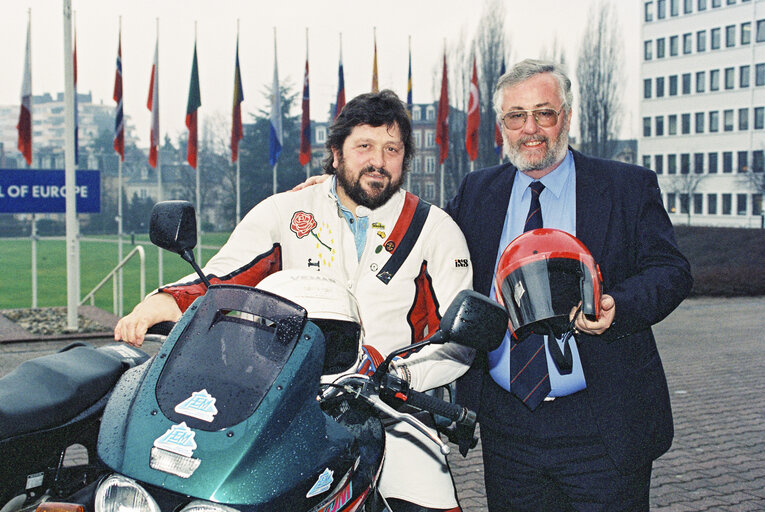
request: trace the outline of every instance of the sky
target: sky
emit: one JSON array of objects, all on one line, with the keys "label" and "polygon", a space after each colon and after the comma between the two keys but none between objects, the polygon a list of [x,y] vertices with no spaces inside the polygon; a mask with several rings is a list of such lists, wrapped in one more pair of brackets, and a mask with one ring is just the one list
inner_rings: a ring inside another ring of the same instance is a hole
[{"label": "sky", "polygon": [[[155,43],[159,32],[160,130],[175,139],[186,131],[184,124],[195,35],[197,42],[202,118],[217,117],[230,125],[237,23],[239,27],[240,63],[244,93],[243,120],[248,123],[249,114],[268,109],[265,91],[273,79],[275,29],[280,83],[301,91],[306,57],[306,27],[309,44],[311,119],[324,120],[336,94],[340,32],[347,99],[371,89],[374,36],[376,32],[380,88],[391,88],[405,99],[409,36],[411,40],[414,103],[425,103],[437,100],[443,46],[451,47],[471,41],[486,4],[479,0],[389,0],[383,3],[366,0],[284,0],[277,2],[258,0],[71,0],[75,18],[78,60],[78,92],[92,92],[94,103],[112,104],[118,36],[121,19],[124,109],[142,146],[148,145],[150,114],[146,106]],[[34,95],[64,91],[63,0],[5,0],[0,8],[0,54],[0,105],[19,105],[28,14],[32,20],[32,89]],[[511,48],[510,63],[551,51],[554,41],[564,49],[570,76],[575,80],[575,62],[591,6],[600,0],[499,0],[504,4],[506,36]],[[623,136],[634,137],[637,131],[640,11],[640,1],[606,0],[614,5],[624,35],[625,85]],[[573,119],[572,134],[577,135]]]}]

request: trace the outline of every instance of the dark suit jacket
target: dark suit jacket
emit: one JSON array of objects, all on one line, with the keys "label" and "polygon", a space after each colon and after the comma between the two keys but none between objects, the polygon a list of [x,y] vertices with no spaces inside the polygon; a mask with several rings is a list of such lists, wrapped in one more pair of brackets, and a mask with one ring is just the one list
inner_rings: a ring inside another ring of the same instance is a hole
[{"label": "dark suit jacket", "polygon": [[[616,306],[615,318],[611,327],[601,336],[577,335],[578,345],[587,384],[584,402],[591,408],[610,457],[623,472],[646,464],[668,450],[674,435],[667,382],[650,326],[666,317],[689,293],[692,283],[688,262],[677,248],[671,223],[662,204],[656,175],[647,169],[618,162],[592,158],[573,151],[576,171],[576,235],[588,248],[600,266],[604,282],[604,292],[613,296]],[[474,267],[474,289],[488,295],[513,181],[517,171],[510,163],[470,173],[463,181],[457,194],[446,208],[465,234]],[[477,410],[482,379],[489,379],[485,366],[485,358],[478,357],[473,367],[458,385],[458,398],[464,404]]]}]

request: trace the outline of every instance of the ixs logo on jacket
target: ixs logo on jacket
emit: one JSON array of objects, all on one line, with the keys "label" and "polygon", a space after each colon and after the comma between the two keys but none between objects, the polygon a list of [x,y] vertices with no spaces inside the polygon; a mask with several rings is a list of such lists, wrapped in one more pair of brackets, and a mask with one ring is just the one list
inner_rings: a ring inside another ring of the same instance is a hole
[{"label": "ixs logo on jacket", "polygon": [[458,268],[465,268],[469,266],[469,260],[467,259],[455,259],[455,267]]},{"label": "ixs logo on jacket", "polygon": [[[317,261],[308,260],[308,266],[318,266],[323,265],[330,266],[334,259],[335,250],[324,241],[329,241],[330,245],[334,243],[330,226],[323,221],[320,226],[311,212],[297,211],[293,213],[290,225],[290,230],[300,239],[304,238],[310,235],[316,239]],[[322,235],[325,240],[322,240]]]}]

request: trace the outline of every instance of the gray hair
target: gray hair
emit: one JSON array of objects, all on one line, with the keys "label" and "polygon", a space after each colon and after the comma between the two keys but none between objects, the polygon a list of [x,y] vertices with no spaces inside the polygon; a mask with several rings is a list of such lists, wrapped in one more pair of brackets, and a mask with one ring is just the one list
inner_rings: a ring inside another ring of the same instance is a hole
[{"label": "gray hair", "polygon": [[558,81],[563,103],[564,110],[570,110],[573,102],[573,95],[571,89],[571,81],[566,75],[563,67],[555,62],[531,59],[526,59],[511,67],[506,73],[499,78],[494,91],[493,100],[493,105],[498,121],[503,114],[502,110],[503,94],[506,88],[511,87],[527,80],[538,74],[545,73],[551,73],[554,78]]}]

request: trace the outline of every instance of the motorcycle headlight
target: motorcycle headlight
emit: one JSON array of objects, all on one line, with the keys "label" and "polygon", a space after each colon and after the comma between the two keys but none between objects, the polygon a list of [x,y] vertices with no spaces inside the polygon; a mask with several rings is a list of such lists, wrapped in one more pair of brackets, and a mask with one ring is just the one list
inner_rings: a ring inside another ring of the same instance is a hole
[{"label": "motorcycle headlight", "polygon": [[108,477],[102,482],[96,492],[94,508],[96,512],[160,512],[159,506],[146,490],[133,480],[117,474]]},{"label": "motorcycle headlight", "polygon": [[239,512],[238,510],[227,506],[207,501],[196,500],[191,502],[182,509],[181,512]]}]

